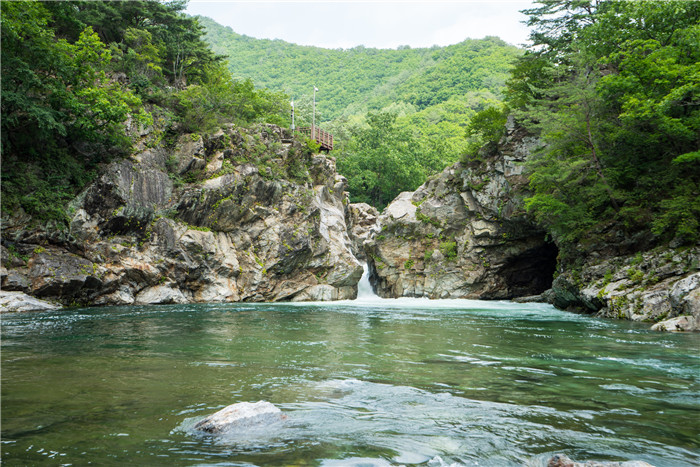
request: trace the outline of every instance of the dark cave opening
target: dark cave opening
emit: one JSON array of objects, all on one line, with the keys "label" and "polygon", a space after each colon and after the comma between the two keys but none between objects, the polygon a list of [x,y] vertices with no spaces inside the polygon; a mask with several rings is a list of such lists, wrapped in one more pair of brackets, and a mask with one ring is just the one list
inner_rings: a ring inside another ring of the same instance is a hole
[{"label": "dark cave opening", "polygon": [[543,240],[541,244],[524,252],[508,261],[502,270],[501,274],[507,285],[512,298],[539,294],[551,288],[556,267],[559,250],[552,241]]}]

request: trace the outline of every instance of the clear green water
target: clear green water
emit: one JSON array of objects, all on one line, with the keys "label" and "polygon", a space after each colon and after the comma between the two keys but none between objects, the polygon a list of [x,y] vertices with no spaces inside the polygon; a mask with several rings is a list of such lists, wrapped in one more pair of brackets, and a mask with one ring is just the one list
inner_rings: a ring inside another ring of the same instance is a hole
[{"label": "clear green water", "polygon": [[[700,335],[654,333],[632,323],[599,320],[559,311],[545,305],[501,302],[401,300],[319,305],[259,304],[92,308],[37,314],[5,314],[2,320],[2,465],[426,465],[543,465],[551,453],[564,452],[577,459],[621,460],[640,459],[658,466],[700,465]],[[237,438],[220,439],[197,436],[186,428],[197,419],[233,402],[267,400],[279,406],[288,416],[287,422]]]}]

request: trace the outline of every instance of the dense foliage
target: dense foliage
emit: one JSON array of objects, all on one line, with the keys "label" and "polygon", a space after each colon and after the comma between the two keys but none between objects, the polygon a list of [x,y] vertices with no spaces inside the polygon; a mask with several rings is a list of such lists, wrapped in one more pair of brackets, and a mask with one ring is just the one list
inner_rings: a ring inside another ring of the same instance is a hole
[{"label": "dense foliage", "polygon": [[229,66],[234,76],[250,78],[260,86],[284,91],[296,100],[311,99],[314,85],[319,88],[318,101],[322,121],[328,121],[343,116],[362,114],[399,102],[405,102],[415,105],[418,111],[477,90],[498,94],[502,89],[514,58],[520,55],[520,50],[494,37],[478,40],[466,40],[458,44],[445,47],[419,48],[377,49],[360,46],[350,49],[330,49],[292,44],[281,40],[257,39],[238,34],[208,18],[198,18],[207,31],[206,39],[212,44],[213,51],[229,56]]},{"label": "dense foliage", "polygon": [[527,11],[534,46],[519,60],[508,86],[508,103],[522,122],[541,136],[545,145],[528,164],[534,195],[526,201],[528,209],[568,250],[612,222],[624,226],[627,236],[650,228],[661,239],[674,240],[678,244],[698,241],[700,228],[700,3],[678,1],[650,2],[542,0],[537,7]]},{"label": "dense foliage", "polygon": [[408,128],[397,126],[397,114],[389,112],[377,112],[367,115],[367,126],[355,129],[338,158],[338,170],[348,178],[349,188],[356,202],[364,202],[383,208],[407,187],[416,187],[423,183],[429,174],[442,168],[440,154],[433,148],[429,146],[430,139],[418,139]]},{"label": "dense foliage", "polygon": [[184,14],[185,1],[162,2],[155,1],[101,2],[84,1],[56,2],[2,2],[1,32],[2,58],[2,208],[4,214],[23,210],[38,220],[64,221],[64,204],[95,176],[100,163],[130,154],[136,127],[153,124],[154,116],[170,122],[169,131],[208,131],[225,120],[245,123],[259,120],[286,122],[288,96],[254,88],[251,82],[234,80],[222,62],[202,39],[203,30],[195,19]]},{"label": "dense foliage", "polygon": [[227,122],[243,124],[261,121],[289,125],[290,99],[294,98],[297,126],[311,124],[313,86],[318,86],[316,121],[336,135],[338,168],[349,179],[352,201],[364,201],[382,208],[401,191],[412,190],[463,154],[471,163],[498,144],[509,112],[544,143],[527,164],[533,195],[526,201],[529,212],[549,230],[567,255],[613,225],[624,227],[627,238],[641,232],[653,232],[656,241],[697,242],[700,236],[700,3],[677,1],[634,2],[589,0],[543,0],[527,11],[533,44],[525,54],[495,38],[468,40],[450,47],[330,50],[240,36],[206,18],[194,18],[183,15],[184,1],[149,1],[119,2],[2,2],[2,214],[25,212],[40,220],[65,221],[65,204],[97,174],[100,164],[130,154],[139,128],[156,123],[149,145],[172,138],[179,132],[209,132]]}]

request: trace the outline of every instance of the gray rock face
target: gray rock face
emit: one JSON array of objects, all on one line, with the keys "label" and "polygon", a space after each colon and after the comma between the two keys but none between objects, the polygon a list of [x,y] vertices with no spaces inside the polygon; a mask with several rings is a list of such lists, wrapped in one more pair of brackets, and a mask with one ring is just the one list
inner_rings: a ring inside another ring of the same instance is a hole
[{"label": "gray rock face", "polygon": [[364,247],[364,243],[368,240],[372,230],[375,228],[379,214],[378,210],[366,203],[352,203],[347,206],[346,213],[346,217],[348,225],[348,234],[352,243],[352,251],[356,258],[366,261],[366,255]]},{"label": "gray rock face", "polygon": [[676,282],[670,290],[669,297],[671,308],[681,315],[690,315],[700,319],[700,273],[694,273]]},{"label": "gray rock face", "polygon": [[43,300],[37,299],[21,292],[16,292],[0,291],[0,312],[45,311],[61,308],[58,306]]},{"label": "gray rock face", "polygon": [[284,420],[286,417],[279,408],[268,402],[264,401],[260,401],[255,403],[243,402],[230,405],[196,423],[194,429],[211,434],[220,434],[235,431],[245,431],[254,428],[258,428]]},{"label": "gray rock face", "polygon": [[372,274],[378,295],[385,297],[402,297],[505,299],[542,293],[550,287],[556,261],[557,248],[544,240],[546,235],[525,217],[521,201],[527,182],[520,165],[528,151],[522,148],[522,144],[535,144],[527,138],[520,138],[519,146],[507,138],[500,153],[489,156],[482,162],[473,166],[453,165],[412,193],[401,193],[384,211],[365,245]]},{"label": "gray rock face", "polygon": [[311,154],[285,130],[268,124],[249,131],[229,126],[208,137],[184,135],[170,153],[163,148],[147,148],[132,158],[110,164],[101,177],[70,205],[74,213],[66,243],[40,246],[33,242],[47,238],[30,233],[21,234],[15,256],[6,251],[1,286],[59,300],[67,304],[148,304],[200,302],[353,299],[363,268],[354,256],[344,213],[347,203],[346,180],[337,174],[334,158]]},{"label": "gray rock face", "polygon": [[700,274],[697,270],[700,259],[700,248],[695,247],[678,254],[672,250],[658,250],[621,257],[615,257],[587,264],[575,275],[570,272],[564,272],[554,282],[552,289],[553,303],[560,308],[584,310],[602,317],[650,322],[657,322],[651,329],[671,331],[700,331]]},{"label": "gray rock face", "polygon": [[677,332],[698,331],[700,330],[700,320],[695,316],[678,316],[678,317],[667,319],[653,325],[651,329],[659,331]]}]

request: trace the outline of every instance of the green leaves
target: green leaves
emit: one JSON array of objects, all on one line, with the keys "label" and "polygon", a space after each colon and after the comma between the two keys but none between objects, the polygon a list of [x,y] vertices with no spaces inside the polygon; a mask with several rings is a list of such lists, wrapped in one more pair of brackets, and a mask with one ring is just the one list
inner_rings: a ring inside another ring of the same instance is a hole
[{"label": "green leaves", "polygon": [[202,78],[202,84],[189,86],[185,89],[177,93],[177,110],[186,131],[195,132],[203,132],[212,131],[225,122],[234,122],[240,124],[246,124],[256,122],[263,122],[287,125],[289,110],[289,97],[281,93],[275,93],[268,90],[257,90],[251,80],[234,80],[226,67],[221,64],[213,64],[205,68]]},{"label": "green leaves", "polygon": [[414,190],[424,181],[432,166],[429,161],[429,153],[425,152],[416,138],[406,129],[396,126],[397,114],[383,112],[367,114],[367,127],[355,129],[349,143],[342,149],[342,153],[337,160],[338,171],[348,178],[349,189],[353,202],[365,202],[382,209],[402,191]]},{"label": "green leaves", "polygon": [[684,243],[697,240],[698,211],[700,164],[700,49],[700,5],[696,2],[601,2],[544,0],[541,7],[529,10],[535,45],[519,62],[509,83],[509,104],[517,109],[516,116],[533,131],[540,134],[544,147],[532,157],[527,166],[534,194],[527,202],[528,210],[566,246],[584,238],[593,226],[619,220],[632,234],[653,224],[652,232],[666,240],[675,238]]},{"label": "green leaves", "polygon": [[461,43],[446,47],[388,50],[360,47],[332,50],[291,44],[278,40],[261,40],[239,35],[207,18],[200,18],[200,22],[206,26],[208,39],[216,52],[229,55],[229,67],[235,77],[251,77],[259,87],[285,90],[297,103],[305,97],[312,98],[314,84],[321,90],[317,97],[318,110],[324,114],[324,121],[379,110],[396,103],[411,103],[418,111],[447,102],[454,98],[460,99],[470,92],[488,92],[498,95],[502,89],[514,58],[520,55],[520,50],[494,37],[478,40],[466,40]]}]

